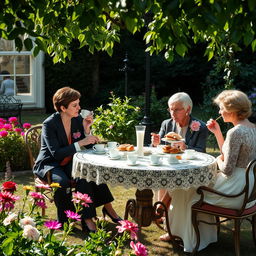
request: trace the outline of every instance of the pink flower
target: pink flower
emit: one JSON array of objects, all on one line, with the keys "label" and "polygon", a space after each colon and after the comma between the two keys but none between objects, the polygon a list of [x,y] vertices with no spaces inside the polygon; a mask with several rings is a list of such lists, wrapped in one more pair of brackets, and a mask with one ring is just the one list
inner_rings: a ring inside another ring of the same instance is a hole
[{"label": "pink flower", "polygon": [[33,218],[29,217],[30,216],[26,216],[20,220],[19,223],[22,228],[23,228],[27,225],[30,225],[34,227],[36,226],[36,224]]},{"label": "pink flower", "polygon": [[46,204],[44,200],[39,200],[41,201],[36,201],[36,203],[35,204],[42,209],[46,209],[47,208]]},{"label": "pink flower", "polygon": [[34,227],[31,225],[25,225],[24,228],[23,233],[23,237],[27,238],[28,240],[32,240],[37,241],[39,238],[40,234],[38,230]]},{"label": "pink flower", "polygon": [[31,125],[30,123],[24,123],[23,126],[23,128],[28,129],[32,126]]},{"label": "pink flower", "polygon": [[48,229],[52,230],[56,230],[61,228],[62,226],[62,224],[55,220],[48,220],[50,221],[46,221],[44,224],[44,227],[45,225]]},{"label": "pink flower", "polygon": [[51,188],[49,184],[45,184],[41,183],[43,184],[37,184],[36,187],[41,189],[48,190]]},{"label": "pink flower", "polygon": [[24,136],[26,134],[23,132],[21,132],[21,136]]},{"label": "pink flower", "polygon": [[76,221],[81,221],[81,215],[78,214],[72,211],[68,210],[65,211],[67,218],[68,218],[72,219]]},{"label": "pink flower", "polygon": [[146,256],[148,255],[146,247],[141,243],[139,242],[135,244],[132,240],[130,243],[130,247],[134,250],[136,256]]},{"label": "pink flower", "polygon": [[23,131],[22,130],[21,128],[16,128],[13,130],[19,134]]},{"label": "pink flower", "polygon": [[37,192],[31,192],[28,194],[36,200],[40,199],[44,199],[43,195],[41,193]]},{"label": "pink flower", "polygon": [[74,194],[73,192],[73,197],[72,201],[75,203],[79,204],[80,202],[84,207],[88,207],[89,206],[88,203],[92,203],[92,201],[90,197],[89,198],[88,194],[83,194],[79,192],[75,192]]},{"label": "pink flower", "polygon": [[123,233],[125,231],[130,232],[131,239],[134,240],[132,239],[137,239],[138,225],[134,223],[127,220],[123,220],[118,222],[122,225],[120,226],[116,226],[116,229],[117,227],[119,233]]},{"label": "pink flower", "polygon": [[12,125],[10,124],[4,124],[3,129],[7,130],[5,131],[12,130]]},{"label": "pink flower", "polygon": [[17,123],[17,118],[15,117],[11,117],[7,120],[11,123]]},{"label": "pink flower", "polygon": [[9,192],[0,192],[0,202],[5,204],[6,203],[14,203],[15,201],[19,200],[19,196],[16,196]]},{"label": "pink flower", "polygon": [[112,125],[110,125],[109,128],[112,129],[115,127]]},{"label": "pink flower", "polygon": [[191,122],[190,127],[191,131],[199,131],[200,129],[201,123],[199,121],[195,121],[195,120]]},{"label": "pink flower", "polygon": [[4,130],[2,131],[0,131],[0,137],[7,137],[8,136],[8,132]]},{"label": "pink flower", "polygon": [[0,118],[0,123],[4,123],[2,124],[6,123],[6,120],[2,118]]},{"label": "pink flower", "polygon": [[81,137],[81,133],[79,132],[75,132],[77,133],[73,133],[73,138],[76,139],[80,138]]}]

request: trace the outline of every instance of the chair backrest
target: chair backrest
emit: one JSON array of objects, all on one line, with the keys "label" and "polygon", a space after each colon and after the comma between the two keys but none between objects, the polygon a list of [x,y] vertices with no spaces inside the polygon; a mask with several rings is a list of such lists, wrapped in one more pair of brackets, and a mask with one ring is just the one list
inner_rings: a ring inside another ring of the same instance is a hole
[{"label": "chair backrest", "polygon": [[[247,204],[251,202],[256,200],[256,159],[253,159],[248,165],[246,169],[246,184],[244,188],[244,192],[245,196],[243,205],[241,211],[243,211],[246,207]],[[252,187],[251,194],[249,190],[250,188],[250,183],[254,183],[251,185],[253,185]],[[251,180],[252,178],[253,180],[253,181]]]},{"label": "chair backrest", "polygon": [[35,161],[36,158],[40,150],[41,144],[41,135],[42,125],[37,125],[28,129],[25,134],[25,143],[27,147],[29,156],[29,158],[31,169],[33,168]]}]

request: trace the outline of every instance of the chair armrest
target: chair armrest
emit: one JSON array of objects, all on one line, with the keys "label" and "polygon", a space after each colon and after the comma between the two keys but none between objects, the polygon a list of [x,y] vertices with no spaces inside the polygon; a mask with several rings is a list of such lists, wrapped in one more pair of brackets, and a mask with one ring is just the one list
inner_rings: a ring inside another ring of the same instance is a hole
[{"label": "chair armrest", "polygon": [[204,202],[204,192],[206,192],[218,195],[224,197],[231,198],[235,198],[242,195],[243,193],[244,195],[244,191],[243,189],[240,193],[232,195],[226,194],[213,189],[209,187],[204,186],[200,186],[199,188],[198,186],[197,193],[201,195],[200,200],[199,199],[198,203],[201,204]]}]

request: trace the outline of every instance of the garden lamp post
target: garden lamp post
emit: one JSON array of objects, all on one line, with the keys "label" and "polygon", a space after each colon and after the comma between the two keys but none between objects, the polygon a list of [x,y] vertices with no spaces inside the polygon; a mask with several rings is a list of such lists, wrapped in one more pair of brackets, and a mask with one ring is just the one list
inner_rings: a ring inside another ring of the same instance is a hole
[{"label": "garden lamp post", "polygon": [[124,89],[125,94],[124,95],[128,97],[128,71],[131,70],[128,66],[128,54],[126,51],[125,57],[124,61],[123,59],[124,64],[123,68],[121,68],[118,70],[125,73],[125,91]]},{"label": "garden lamp post", "polygon": [[150,103],[151,93],[150,74],[150,57],[149,52],[146,52],[146,56],[145,79],[145,99],[144,112],[144,116],[140,124],[145,125],[146,127],[145,134],[145,138],[144,142],[146,146],[150,144],[151,142],[151,135],[150,137],[151,129],[151,123],[152,125],[150,118]]}]

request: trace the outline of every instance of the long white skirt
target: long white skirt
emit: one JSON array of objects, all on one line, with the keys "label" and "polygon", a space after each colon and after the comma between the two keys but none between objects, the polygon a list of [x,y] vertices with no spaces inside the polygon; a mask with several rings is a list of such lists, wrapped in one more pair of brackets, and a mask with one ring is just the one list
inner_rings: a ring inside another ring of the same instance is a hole
[{"label": "long white skirt", "polygon": [[[192,224],[191,213],[191,206],[199,200],[200,195],[196,193],[196,188],[191,188],[188,190],[177,190],[170,192],[172,200],[168,214],[170,226],[172,234],[181,237],[183,241],[184,245],[184,251],[188,252],[192,252],[196,244],[196,235]],[[243,188],[245,184],[245,168],[236,168],[231,176],[227,177],[227,176],[220,172],[217,176],[213,189],[217,190],[224,193],[231,194],[236,194],[240,192]],[[199,224],[200,236],[200,243],[199,250],[201,250],[208,246],[209,244],[217,241],[217,226],[209,225],[202,223]],[[212,204],[224,207],[231,208],[240,208],[243,201],[243,196],[236,200],[224,198],[219,196],[207,193],[205,197],[205,201]],[[210,222],[214,222],[214,217],[206,214],[198,214],[198,219]],[[249,179],[252,181],[254,179]]]}]

